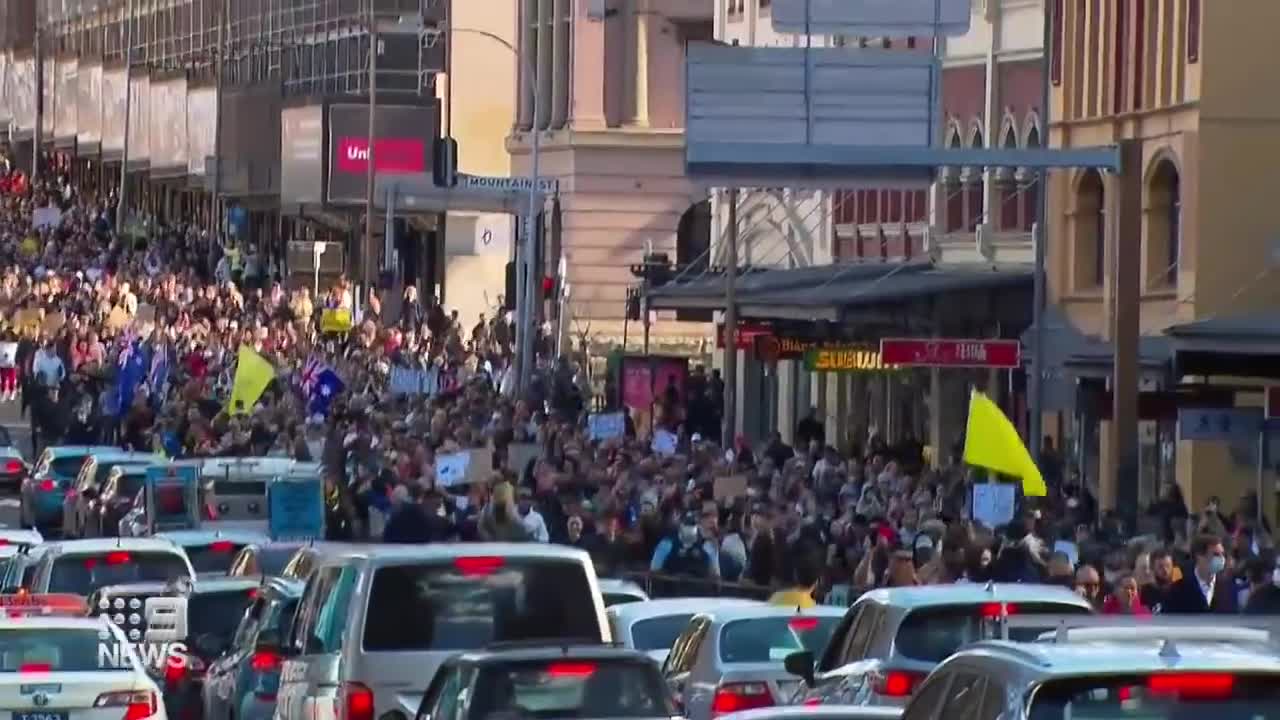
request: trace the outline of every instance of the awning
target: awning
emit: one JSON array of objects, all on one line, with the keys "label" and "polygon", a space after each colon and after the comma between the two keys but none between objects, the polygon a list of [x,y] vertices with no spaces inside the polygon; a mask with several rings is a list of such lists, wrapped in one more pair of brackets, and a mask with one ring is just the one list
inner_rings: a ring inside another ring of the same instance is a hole
[{"label": "awning", "polygon": [[[1057,306],[1047,306],[1044,313],[1046,368],[1052,377],[1067,374],[1080,377],[1110,377],[1114,356],[1114,348],[1109,341],[1080,331]],[[1139,337],[1139,367],[1144,374],[1163,373],[1172,357],[1170,343],[1167,337],[1144,335]],[[1025,349],[1024,357],[1030,366],[1032,358],[1031,350],[1034,346],[1035,328],[1034,324],[1020,337]]]},{"label": "awning", "polygon": [[1280,364],[1276,361],[1280,353],[1280,310],[1266,309],[1212,317],[1169,327],[1166,332],[1171,341],[1178,369],[1181,374],[1190,375],[1280,378]]},{"label": "awning", "polygon": [[[840,321],[852,310],[958,292],[1032,288],[1031,268],[993,269],[989,267],[933,265],[930,261],[876,264],[834,265],[786,270],[747,270],[738,278],[735,290],[740,312],[743,317],[766,319],[802,319]],[[722,275],[710,275],[653,289],[649,296],[653,309],[723,309],[725,280]]]}]

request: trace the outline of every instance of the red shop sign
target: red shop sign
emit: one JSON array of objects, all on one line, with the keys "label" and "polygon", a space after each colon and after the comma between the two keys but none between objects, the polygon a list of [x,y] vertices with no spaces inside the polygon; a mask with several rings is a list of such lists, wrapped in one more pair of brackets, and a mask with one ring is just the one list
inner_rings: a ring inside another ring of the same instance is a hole
[{"label": "red shop sign", "polygon": [[882,362],[888,365],[931,367],[1014,368],[1021,366],[1021,344],[1016,340],[964,339],[931,339],[893,338],[881,340],[880,350]]},{"label": "red shop sign", "polygon": [[[376,172],[402,174],[421,173],[426,172],[426,145],[424,140],[416,138],[379,138],[374,141],[374,162]],[[368,143],[366,137],[341,137],[337,144],[337,168],[341,173],[367,173],[368,151]]]}]

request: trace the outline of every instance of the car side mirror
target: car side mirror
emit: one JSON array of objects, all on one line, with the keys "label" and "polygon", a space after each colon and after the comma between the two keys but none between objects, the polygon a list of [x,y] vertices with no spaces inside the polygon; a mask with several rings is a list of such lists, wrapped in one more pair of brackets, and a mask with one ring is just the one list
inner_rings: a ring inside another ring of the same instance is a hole
[{"label": "car side mirror", "polygon": [[789,654],[784,660],[784,667],[787,672],[803,679],[806,685],[810,687],[814,686],[814,654],[809,651],[800,651]]}]

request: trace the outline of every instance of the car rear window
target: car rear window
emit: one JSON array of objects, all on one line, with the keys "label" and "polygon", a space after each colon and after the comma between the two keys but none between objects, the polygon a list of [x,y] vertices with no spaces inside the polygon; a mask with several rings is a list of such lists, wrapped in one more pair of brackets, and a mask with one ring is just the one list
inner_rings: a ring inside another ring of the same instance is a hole
[{"label": "car rear window", "polygon": [[191,596],[188,601],[188,636],[193,640],[209,634],[224,646],[229,643],[250,604],[256,596],[256,588],[250,591],[242,590],[198,593]]},{"label": "car rear window", "polygon": [[74,479],[83,465],[87,455],[79,455],[75,456],[65,456],[53,459],[50,463],[49,470],[54,477],[65,480]]},{"label": "car rear window", "polygon": [[1028,720],[1199,720],[1210,717],[1214,720],[1260,720],[1280,717],[1280,676],[1267,675],[1168,672],[1153,675],[1062,680],[1046,683],[1034,691]]},{"label": "car rear window", "polygon": [[816,655],[822,653],[841,617],[796,616],[790,617],[779,616],[737,620],[726,623],[720,633],[720,656],[724,663],[757,663],[780,662],[789,654],[807,649]]},{"label": "car rear window", "polygon": [[373,576],[362,642],[367,651],[460,650],[479,648],[494,642],[548,639],[572,639],[596,641],[603,637],[585,567],[579,562],[529,558],[463,557],[448,563],[387,566],[377,569]]},{"label": "car rear window", "polygon": [[[938,606],[914,610],[904,617],[895,636],[894,648],[896,653],[910,659],[927,662],[938,663],[953,654],[962,646],[990,636],[984,633],[984,628],[992,624],[991,616],[1000,611],[999,606],[992,603]],[[1018,603],[1007,605],[1009,614],[1030,615],[1090,614],[1088,610],[1074,605],[1054,603]],[[1045,629],[1032,628],[1010,630],[1010,639],[1018,641],[1034,641]]]},{"label": "car rear window", "polygon": [[631,630],[632,639],[635,649],[644,651],[661,650],[669,650],[688,624],[693,613],[684,613],[647,619],[633,623]]},{"label": "car rear window", "polygon": [[12,673],[89,672],[110,671],[114,669],[129,670],[127,663],[119,666],[108,662],[100,662],[99,646],[103,643],[97,629],[83,628],[12,628],[0,631],[0,675]]},{"label": "car rear window", "polygon": [[230,567],[235,556],[243,546],[228,542],[222,541],[204,545],[186,546],[186,551],[194,570],[200,574],[226,574]]},{"label": "car rear window", "polygon": [[56,558],[51,567],[48,593],[67,593],[87,596],[103,586],[142,582],[165,582],[181,577],[191,577],[188,568],[181,556],[172,553],[140,552],[119,550],[93,554],[66,555]]},{"label": "car rear window", "polygon": [[486,667],[479,673],[471,702],[471,718],[519,717],[550,718],[654,718],[675,716],[666,687],[653,664],[632,660],[591,660],[566,658],[549,661],[510,663]]}]

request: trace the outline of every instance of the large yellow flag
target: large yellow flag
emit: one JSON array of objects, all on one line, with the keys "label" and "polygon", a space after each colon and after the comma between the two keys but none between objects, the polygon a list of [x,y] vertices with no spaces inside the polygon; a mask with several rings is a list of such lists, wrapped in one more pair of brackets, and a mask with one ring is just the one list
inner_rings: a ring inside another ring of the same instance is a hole
[{"label": "large yellow flag", "polygon": [[1021,478],[1024,496],[1046,496],[1047,489],[1040,471],[1013,425],[996,404],[980,392],[973,390],[971,394],[963,458],[965,463],[989,469],[1004,474]]},{"label": "large yellow flag", "polygon": [[271,363],[256,352],[251,347],[242,345],[238,351],[237,366],[228,407],[230,415],[248,414],[275,376],[275,370]]}]

